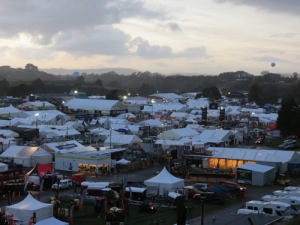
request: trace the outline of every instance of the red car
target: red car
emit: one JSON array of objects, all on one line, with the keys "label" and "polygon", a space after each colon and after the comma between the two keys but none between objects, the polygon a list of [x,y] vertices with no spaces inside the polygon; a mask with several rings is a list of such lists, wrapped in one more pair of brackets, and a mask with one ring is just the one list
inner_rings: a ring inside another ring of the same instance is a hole
[{"label": "red car", "polygon": [[[204,192],[200,191],[196,188],[192,186],[185,186],[184,188],[184,192],[187,191],[189,199],[190,198],[195,198],[195,195],[199,195],[203,193]],[[182,190],[179,190],[180,195],[181,194],[184,194]]]},{"label": "red car", "polygon": [[242,186],[239,184],[235,182],[227,181],[222,181],[218,183],[221,183],[221,187],[227,188],[227,189],[231,190],[235,190],[240,192],[244,192],[246,189],[246,187]]}]

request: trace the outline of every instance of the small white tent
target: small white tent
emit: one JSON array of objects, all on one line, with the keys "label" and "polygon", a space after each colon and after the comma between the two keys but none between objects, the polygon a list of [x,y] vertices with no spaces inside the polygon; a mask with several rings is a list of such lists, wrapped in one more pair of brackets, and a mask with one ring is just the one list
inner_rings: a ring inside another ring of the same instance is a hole
[{"label": "small white tent", "polygon": [[36,215],[37,222],[48,218],[53,217],[53,208],[52,204],[48,204],[40,202],[33,198],[31,194],[28,194],[26,198],[22,201],[16,204],[10,206],[6,206],[5,209],[5,214],[8,215],[14,215],[14,219],[16,217],[18,220],[23,221],[22,224],[28,224],[30,219],[35,211]]},{"label": "small white tent", "polygon": [[2,163],[0,163],[0,172],[4,172],[8,170],[8,164]]},{"label": "small white tent", "polygon": [[123,158],[119,160],[115,163],[117,164],[126,165],[130,163],[132,161],[127,160]]},{"label": "small white tent", "polygon": [[37,225],[69,225],[69,223],[61,221],[53,217],[46,219],[40,221],[34,224]]},{"label": "small white tent", "polygon": [[176,177],[172,175],[164,168],[158,175],[148,180],[145,180],[144,183],[145,185],[150,186],[158,186],[159,188],[159,195],[167,195],[167,192],[176,191],[174,190],[180,189],[184,187],[184,179],[181,179]]}]

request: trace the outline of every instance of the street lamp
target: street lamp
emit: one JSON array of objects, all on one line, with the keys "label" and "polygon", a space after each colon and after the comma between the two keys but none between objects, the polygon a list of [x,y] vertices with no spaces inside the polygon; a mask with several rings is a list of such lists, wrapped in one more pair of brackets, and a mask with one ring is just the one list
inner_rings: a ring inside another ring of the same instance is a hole
[{"label": "street lamp", "polygon": [[78,93],[78,91],[76,90],[74,91],[75,97],[75,99]]},{"label": "street lamp", "polygon": [[35,115],[36,119],[36,129],[37,127],[37,122],[39,114],[40,113],[36,113]]},{"label": "street lamp", "polygon": [[111,139],[112,133],[112,128],[110,128],[110,150],[112,146],[111,145],[111,141],[112,137]]},{"label": "street lamp", "polygon": [[66,138],[68,141],[68,128],[67,126],[66,133]]},{"label": "street lamp", "polygon": [[70,172],[71,170],[71,175],[72,185],[74,185],[73,182],[73,176],[72,178],[73,174],[73,167],[72,163],[70,163],[69,168]]},{"label": "street lamp", "polygon": [[126,103],[127,96],[123,96],[124,101],[125,105]]},{"label": "street lamp", "polygon": [[153,114],[153,105],[155,101],[154,100],[154,99],[151,100],[152,110],[152,115],[151,113],[152,119],[154,117]]}]

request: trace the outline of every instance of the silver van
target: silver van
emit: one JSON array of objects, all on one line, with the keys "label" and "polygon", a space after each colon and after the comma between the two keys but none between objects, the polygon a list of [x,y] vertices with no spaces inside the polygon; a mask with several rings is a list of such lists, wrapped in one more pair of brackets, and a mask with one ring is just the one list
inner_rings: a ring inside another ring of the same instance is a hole
[{"label": "silver van", "polygon": [[65,179],[61,180],[52,185],[52,187],[51,188],[55,190],[59,189],[60,190],[70,188],[73,186],[72,181],[69,179]]}]

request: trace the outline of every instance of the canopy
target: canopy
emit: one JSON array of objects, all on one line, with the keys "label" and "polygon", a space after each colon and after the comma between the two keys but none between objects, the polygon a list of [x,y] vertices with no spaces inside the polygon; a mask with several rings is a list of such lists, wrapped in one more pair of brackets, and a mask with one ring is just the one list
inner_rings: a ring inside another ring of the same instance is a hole
[{"label": "canopy", "polygon": [[53,217],[51,217],[40,221],[34,224],[37,225],[69,225],[69,223],[61,221]]},{"label": "canopy", "polygon": [[51,163],[43,164],[37,163],[35,167],[25,175],[28,176],[37,176],[42,177],[46,174],[48,173],[52,173],[53,172],[52,165]]},{"label": "canopy", "polygon": [[40,221],[49,218],[53,216],[53,206],[50,204],[43,203],[33,198],[31,194],[28,194],[26,198],[22,201],[14,205],[8,206],[5,207],[5,214],[8,215],[14,215],[14,219],[16,217],[18,220],[23,221],[23,224],[28,224],[30,219],[33,215],[34,211],[36,213],[36,217],[37,221]]},{"label": "canopy", "polygon": [[158,186],[159,188],[159,195],[166,195],[169,193],[167,192],[175,191],[184,187],[184,179],[181,179],[174,176],[169,173],[166,169],[167,168],[163,168],[163,170],[156,176],[148,180],[145,180],[144,183],[145,185],[150,186]]},{"label": "canopy", "polygon": [[123,158],[119,160],[115,163],[118,164],[125,165],[131,162],[132,161],[127,160]]},{"label": "canopy", "polygon": [[8,164],[2,163],[0,163],[0,172],[4,172],[8,170]]}]

